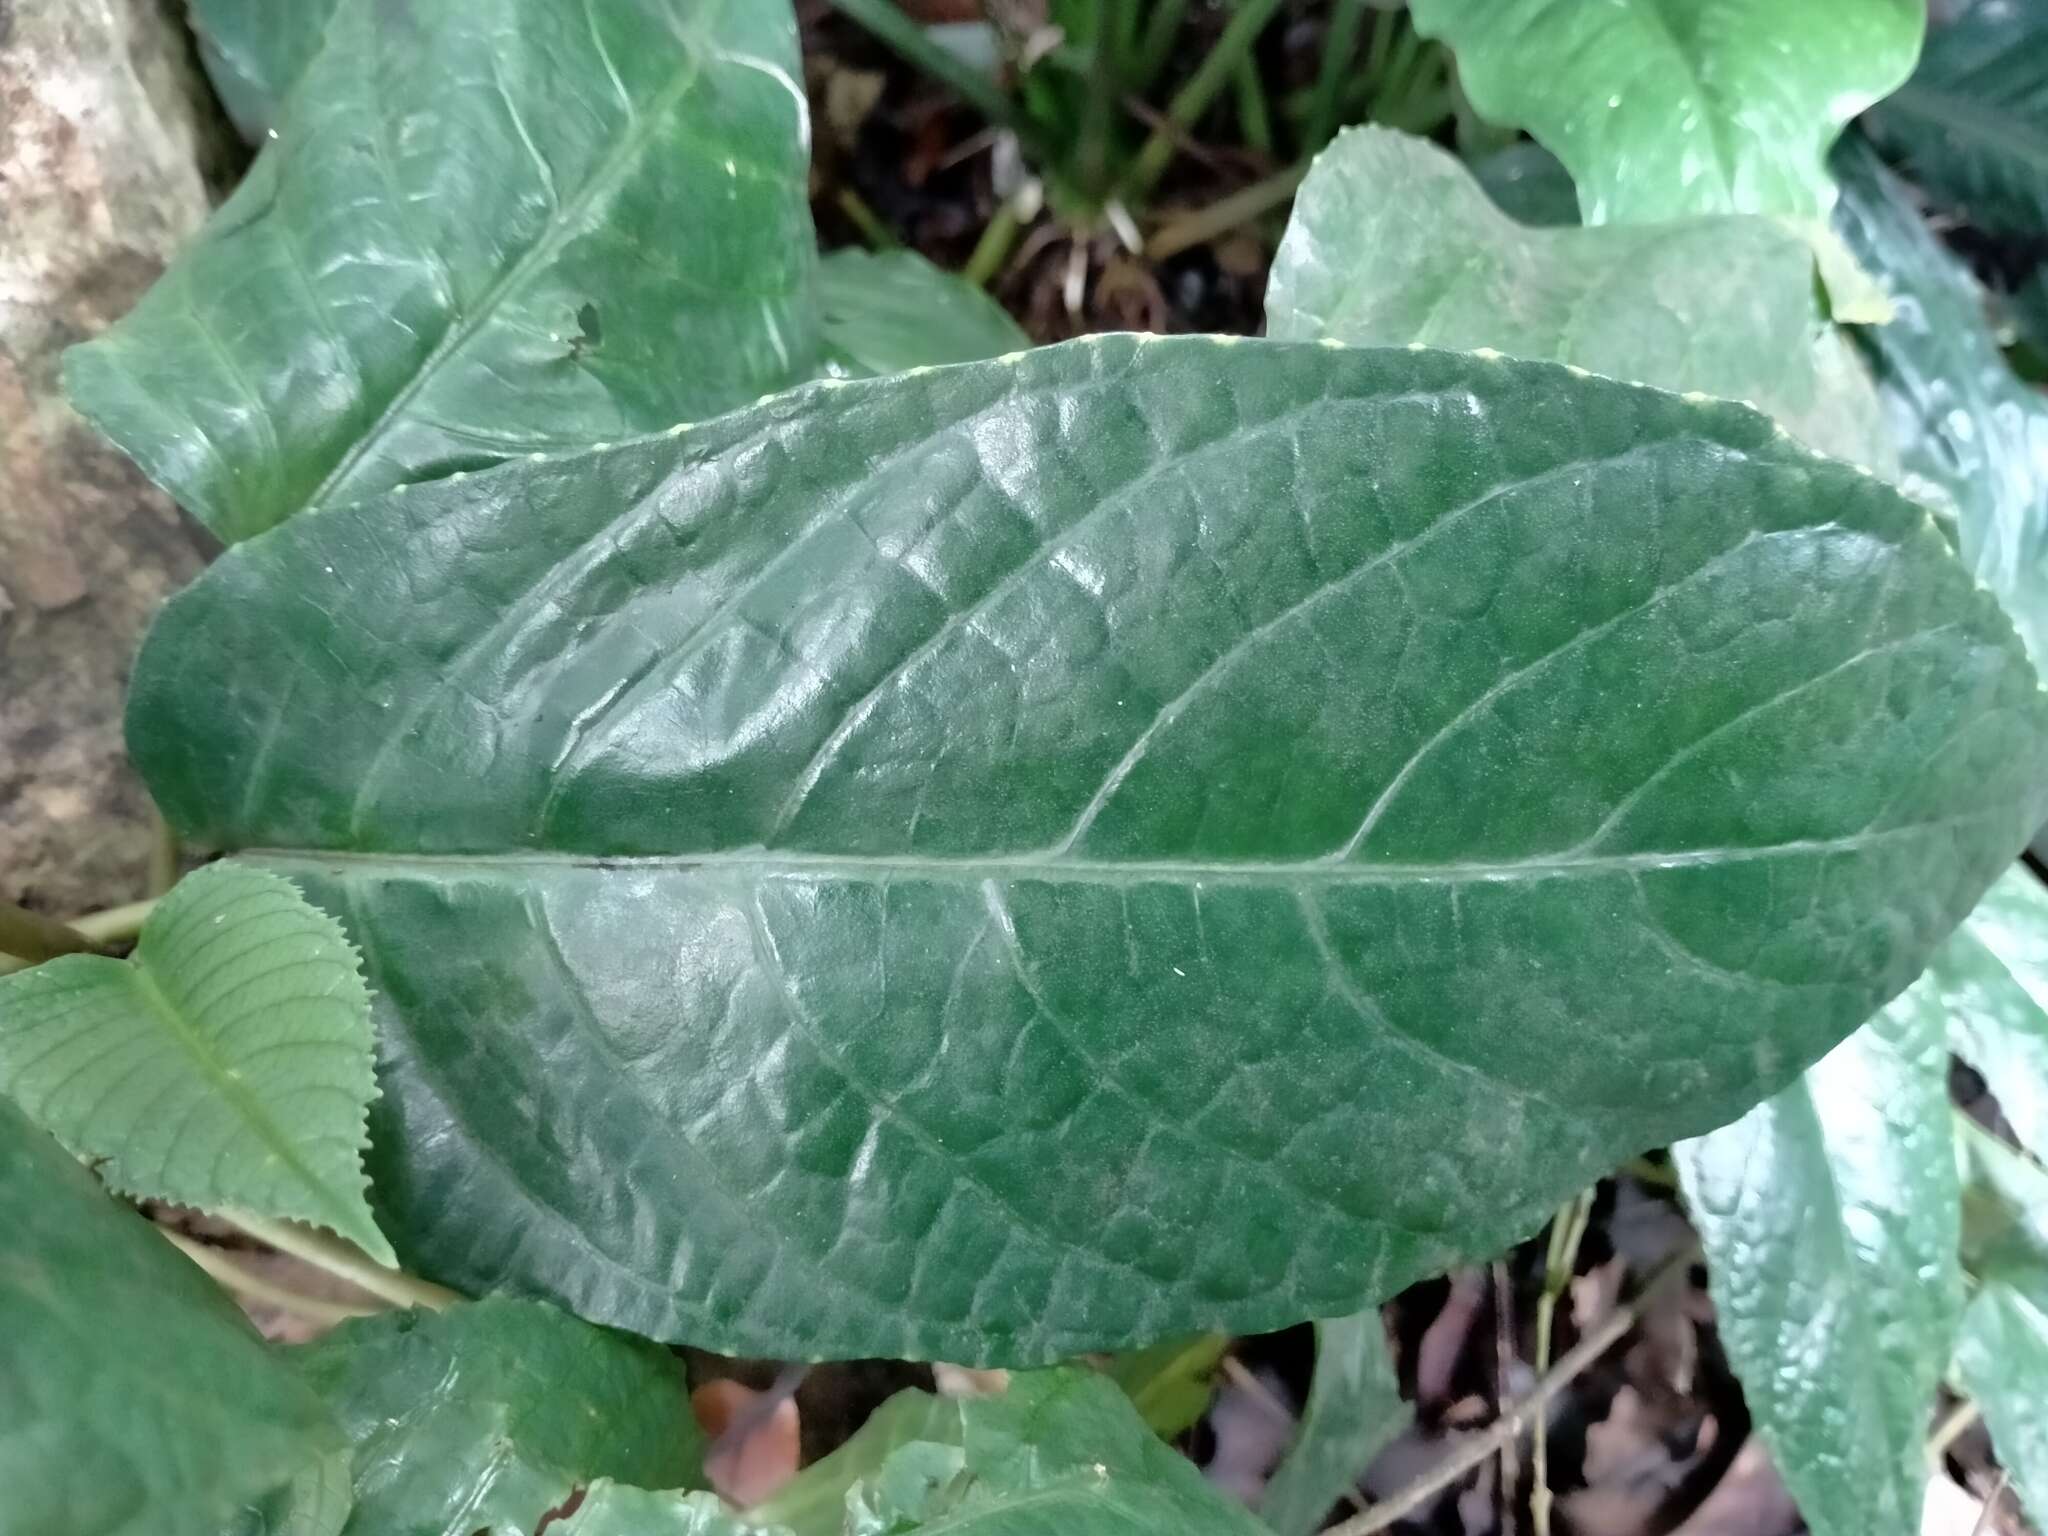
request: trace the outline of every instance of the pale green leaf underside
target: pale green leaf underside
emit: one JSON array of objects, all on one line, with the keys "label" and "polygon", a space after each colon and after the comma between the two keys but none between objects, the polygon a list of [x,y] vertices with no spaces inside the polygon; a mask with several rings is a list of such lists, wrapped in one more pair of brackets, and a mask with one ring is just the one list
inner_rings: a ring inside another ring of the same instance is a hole
[{"label": "pale green leaf underside", "polygon": [[1307,1536],[1320,1529],[1333,1504],[1358,1482],[1377,1453],[1404,1427],[1408,1419],[1380,1312],[1375,1308],[1348,1317],[1316,1324],[1317,1354],[1309,1395],[1294,1442],[1270,1478],[1258,1508],[1262,1521],[1278,1536]]},{"label": "pale green leaf underside", "polygon": [[225,1294],[131,1213],[118,1207],[53,1140],[0,1096],[0,1436],[0,1531],[17,1536],[219,1536],[254,1506],[282,1497],[288,1484],[345,1449],[340,1433],[315,1396],[267,1350]]},{"label": "pale green leaf underside", "polygon": [[818,277],[821,340],[826,358],[847,376],[873,376],[907,369],[994,358],[1032,344],[1010,316],[982,290],[910,251],[872,252],[840,249],[824,257]]},{"label": "pale green leaf underside", "polygon": [[697,430],[333,510],[234,551],[166,609],[136,669],[130,750],[178,826],[304,879],[366,949],[387,1056],[373,1155],[380,1212],[411,1266],[466,1290],[515,1282],[617,1326],[746,1354],[919,1356],[1015,1364],[1347,1312],[1517,1236],[1627,1153],[1724,1122],[1783,1085],[1907,982],[2041,819],[2048,709],[2005,621],[1914,506],[1868,475],[1807,453],[1755,413],[1497,357],[1117,336],[888,380],[814,385]]},{"label": "pale green leaf underside", "polygon": [[1852,134],[1833,157],[1843,194],[1836,221],[1846,241],[1895,299],[1892,323],[1856,332],[1870,355],[1906,471],[1921,477],[1954,500],[1959,548],[1964,561],[2007,608],[2038,666],[2048,659],[2048,397],[2013,374],[1986,320],[1983,296],[1968,268],[1930,231],[1909,190],[1884,168],[1869,145]]},{"label": "pale green leaf underside", "polygon": [[1924,22],[1923,0],[1840,0],[1824,5],[1758,0],[1603,0],[1413,0],[1416,25],[1453,48],[1462,85],[1478,112],[1494,122],[1524,128],[1562,159],[1578,187],[1585,223],[1651,223],[1705,213],[1761,213],[1808,219],[1826,217],[1835,196],[1823,161],[1844,124],[1907,78],[1918,55]]},{"label": "pale green leaf underside", "polygon": [[236,1210],[328,1227],[385,1263],[396,1262],[364,1200],[365,1110],[376,1094],[369,998],[356,954],[334,919],[306,903],[288,880],[241,865],[215,865],[189,875],[151,912],[131,961],[76,954],[0,979],[0,1088],[124,1193],[214,1210]]},{"label": "pale green leaf underside", "polygon": [[1478,348],[1575,365],[1606,376],[1751,402],[1818,450],[1892,474],[1896,460],[1873,388],[1848,345],[1818,311],[1811,249],[1776,221],[1754,216],[1693,217],[1642,227],[1535,228],[1504,216],[1455,157],[1424,140],[1378,128],[1348,130],[1320,155],[1300,192],[1275,261],[1267,301],[1269,333],[1279,339],[1335,339],[1350,344]]},{"label": "pale green leaf underside", "polygon": [[1708,1256],[1718,1331],[1760,1432],[1815,1536],[1852,1536],[1917,1529],[1927,1474],[1923,1449],[1928,1405],[1946,1367],[1962,1306],[1958,1184],[1951,1142],[1944,1019],[1922,981],[1807,1072],[1804,1078],[1728,1127],[1673,1148],[1688,1202]]},{"label": "pale green leaf underside", "polygon": [[296,513],[527,454],[611,440],[734,407],[801,375],[813,362],[815,248],[805,200],[807,129],[789,0],[483,0],[411,6],[344,0],[246,181],[128,317],[66,358],[66,387],[75,405],[222,539],[244,539]]},{"label": "pale green leaf underside", "polygon": [[345,1536],[378,1536],[417,1531],[466,1536],[477,1530],[523,1536],[577,1488],[600,1476],[642,1486],[688,1488],[701,1483],[701,1436],[691,1412],[680,1362],[654,1344],[593,1327],[542,1303],[494,1298],[437,1313],[404,1312],[351,1321],[290,1354],[300,1373],[329,1404],[353,1446],[354,1501]]}]

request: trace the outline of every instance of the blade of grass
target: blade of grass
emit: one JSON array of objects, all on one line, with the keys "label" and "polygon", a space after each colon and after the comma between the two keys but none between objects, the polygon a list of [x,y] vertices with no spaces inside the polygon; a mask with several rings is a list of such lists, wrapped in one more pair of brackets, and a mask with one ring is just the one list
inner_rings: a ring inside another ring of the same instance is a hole
[{"label": "blade of grass", "polygon": [[1188,131],[1213,102],[1283,0],[1243,0],[1211,50],[1169,103],[1163,119],[1135,158],[1124,185],[1129,201],[1136,203],[1154,186],[1174,157],[1177,136]]},{"label": "blade of grass", "polygon": [[891,0],[831,0],[835,8],[923,72],[946,85],[993,122],[1008,128],[1022,139],[1035,143],[1035,135],[996,81],[982,71],[976,70],[931,39],[924,27],[910,18]]},{"label": "blade of grass", "polygon": [[1174,42],[1185,15],[1187,0],[1156,0],[1143,33],[1129,81],[1133,94],[1142,95],[1151,89],[1171,55]]},{"label": "blade of grass", "polygon": [[[1347,70],[1356,54],[1369,0],[1338,0],[1327,33],[1309,114],[1302,129],[1301,148],[1305,157],[1319,152],[1336,130]],[[1393,13],[1381,12],[1375,26],[1391,22]]]}]

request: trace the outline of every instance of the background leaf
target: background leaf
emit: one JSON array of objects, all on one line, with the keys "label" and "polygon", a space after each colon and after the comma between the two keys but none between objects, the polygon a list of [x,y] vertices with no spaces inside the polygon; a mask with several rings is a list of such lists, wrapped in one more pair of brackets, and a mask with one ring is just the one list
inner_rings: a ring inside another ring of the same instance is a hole
[{"label": "background leaf", "polygon": [[662,1489],[700,1485],[702,1440],[689,1406],[680,1362],[653,1344],[589,1326],[542,1303],[489,1298],[436,1313],[413,1310],[353,1320],[290,1354],[305,1379],[328,1401],[354,1447],[354,1513],[345,1529],[349,1536],[382,1536],[399,1530],[528,1532],[576,1488],[599,1476]]},{"label": "background leaf", "polygon": [[1915,992],[1940,1003],[1951,1048],[1984,1076],[2020,1140],[2031,1149],[2048,1149],[2048,893],[2024,865],[2014,867],[1994,885],[1956,934],[1939,950]]},{"label": "background leaf", "polygon": [[1164,1440],[1172,1441],[1192,1427],[1207,1410],[1214,1391],[1215,1376],[1232,1340],[1226,1335],[1209,1333],[1168,1339],[1144,1349],[1113,1354],[1102,1367],[1104,1373],[1117,1382],[1145,1422]]},{"label": "background leaf", "polygon": [[548,1527],[559,1536],[788,1536],[784,1528],[737,1517],[712,1493],[653,1492],[603,1479],[593,1483],[578,1508],[566,1519]]},{"label": "background leaf", "polygon": [[304,508],[332,505],[534,452],[609,440],[730,409],[803,374],[812,363],[814,242],[806,204],[807,125],[789,0],[488,0],[416,7],[343,0],[263,153],[196,242],[119,325],[66,357],[66,387],[75,405],[222,539],[245,539]]},{"label": "background leaf", "polygon": [[190,22],[206,72],[226,111],[247,140],[261,141],[276,119],[282,98],[317,53],[325,27],[337,0],[188,0]]},{"label": "background leaf", "polygon": [[1704,213],[1766,213],[1813,220],[1826,216],[1835,198],[1824,165],[1827,150],[1849,119],[1907,79],[1918,53],[1925,18],[1922,0],[1840,0],[1824,6],[1774,4],[1766,0],[1699,0],[1677,7],[1660,0],[1615,0],[1592,6],[1576,0],[1412,0],[1416,27],[1454,49],[1460,81],[1477,112],[1494,122],[1526,129],[1563,161],[1579,189],[1585,223],[1651,223]]},{"label": "background leaf", "polygon": [[1376,1308],[1344,1318],[1316,1324],[1316,1361],[1308,1399],[1295,1440],[1269,1480],[1259,1507],[1260,1518],[1278,1536],[1307,1536],[1320,1529],[1333,1504],[1358,1482],[1375,1456],[1404,1428],[1411,1414],[1402,1399],[1384,1325]]},{"label": "background leaf", "polygon": [[833,251],[822,260],[817,284],[824,355],[850,376],[874,376],[916,367],[981,360],[1028,348],[1032,342],[1002,308],[982,290],[908,250],[875,254],[855,249]]},{"label": "background leaf", "polygon": [[1645,227],[1529,228],[1502,215],[1456,158],[1426,141],[1375,127],[1347,131],[1319,156],[1298,197],[1273,267],[1267,301],[1269,334],[1279,339],[1334,339],[1353,345],[1421,344],[1458,349],[1491,347],[1512,355],[1574,364],[1604,375],[1753,402],[1818,450],[1892,473],[1897,459],[1870,381],[1816,304],[1811,249],[1775,221],[1754,217],[1695,218]]},{"label": "background leaf", "polygon": [[1901,450],[1903,467],[1947,493],[1955,508],[1956,536],[1964,562],[2009,610],[2038,667],[2048,661],[2048,400],[2011,373],[1985,320],[1982,296],[1966,267],[1931,234],[1903,185],[1884,168],[1868,145],[1851,136],[1833,159],[1844,194],[1836,222],[1848,244],[1895,299],[1894,321],[1857,332],[1870,356]]},{"label": "background leaf", "polygon": [[1890,158],[1947,210],[1988,232],[2022,235],[2048,234],[2048,10],[2032,0],[2009,3],[1975,0],[1929,32],[1921,59],[1909,82],[1865,116],[1862,126]]},{"label": "background leaf", "polygon": [[388,1264],[394,1259],[364,1200],[367,1105],[376,1095],[368,995],[355,952],[333,918],[307,904],[288,880],[244,866],[220,863],[190,874],[150,912],[132,961],[73,954],[0,979],[0,1088],[125,1193],[216,1210],[237,1210],[324,1225]]},{"label": "background leaf", "polygon": [[1844,1042],[1792,1086],[1726,1128],[1673,1148],[1693,1220],[1707,1252],[1718,1333],[1774,1461],[1815,1536],[1855,1536],[1918,1529],[1927,1472],[1923,1448],[1930,1403],[1946,1369],[1963,1305],[1958,1181],[1951,1143],[1945,1016],[1939,997],[1922,982]]},{"label": "background leaf", "polygon": [[887,1399],[845,1444],[802,1471],[773,1496],[749,1510],[749,1523],[788,1531],[793,1536],[844,1536],[847,1495],[861,1482],[873,1476],[897,1449],[918,1442],[957,1445],[962,1442],[960,1400],[907,1389]]},{"label": "background leaf", "polygon": [[2037,1523],[2048,1513],[2048,1423],[2041,1414],[2042,1382],[2048,1379],[2048,1172],[1958,1116],[1958,1155],[1966,1179],[1964,1250],[1978,1288],[1964,1315],[1955,1364],[1965,1389],[1979,1403],[1998,1455],[2029,1513]]},{"label": "background leaf", "polygon": [[135,1216],[118,1208],[51,1138],[0,1097],[0,1320],[0,1484],[6,1489],[0,1527],[23,1536],[219,1536],[238,1512],[265,1499],[344,1445],[333,1420],[296,1376],[271,1356],[228,1298]]},{"label": "background leaf", "polygon": [[738,1353],[1036,1362],[1200,1329],[1254,1331],[1349,1310],[1516,1237],[1630,1151],[1711,1128],[1782,1085],[1911,978],[2041,818],[2048,708],[2006,622],[1912,505],[1870,476],[1805,452],[1756,413],[1498,358],[1219,340],[1105,338],[919,375],[805,388],[694,431],[332,511],[233,552],[166,608],[136,670],[130,750],[176,823],[305,880],[366,948],[388,1059],[373,1167],[381,1213],[413,1267],[469,1291],[516,1282],[602,1321]]}]

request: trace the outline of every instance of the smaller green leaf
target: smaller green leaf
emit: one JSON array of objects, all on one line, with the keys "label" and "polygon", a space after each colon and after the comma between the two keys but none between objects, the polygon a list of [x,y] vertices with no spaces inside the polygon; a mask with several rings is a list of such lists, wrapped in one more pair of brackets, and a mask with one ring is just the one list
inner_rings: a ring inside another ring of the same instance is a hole
[{"label": "smaller green leaf", "polygon": [[352,1321],[292,1353],[302,1374],[329,1403],[354,1446],[354,1513],[345,1529],[350,1536],[383,1536],[395,1532],[493,1529],[523,1533],[597,1477],[658,1489],[701,1485],[702,1439],[688,1404],[681,1366],[668,1352],[646,1341],[595,1327],[539,1302],[489,1299],[438,1313],[407,1311]]},{"label": "smaller green leaf", "polygon": [[[292,1485],[348,1451],[332,1417],[305,1384],[271,1354],[225,1294],[131,1213],[120,1209],[49,1136],[0,1099],[0,1440],[0,1531],[9,1536],[219,1536],[256,1507],[292,1507]],[[293,1536],[331,1536],[332,1528],[301,1517]]]},{"label": "smaller green leaf", "polygon": [[1190,1428],[1205,1412],[1212,1397],[1215,1374],[1231,1341],[1226,1334],[1208,1333],[1168,1339],[1147,1348],[1111,1356],[1101,1369],[1120,1385],[1140,1415],[1163,1439],[1173,1440]]},{"label": "smaller green leaf", "polygon": [[1277,1536],[1306,1536],[1318,1529],[1333,1503],[1355,1484],[1372,1460],[1405,1425],[1410,1413],[1402,1398],[1380,1311],[1372,1309],[1347,1317],[1317,1324],[1317,1358],[1307,1403],[1295,1441],[1268,1482],[1258,1512]]},{"label": "smaller green leaf", "polygon": [[1840,1045],[1796,1083],[1728,1127],[1674,1147],[1674,1156],[1707,1254],[1722,1341],[1742,1383],[1757,1426],[1815,1536],[1855,1536],[1917,1529],[1926,1473],[1922,1449],[1927,1407],[1948,1361],[1962,1304],[1957,1171],[1950,1150],[1943,1009],[1922,982]]},{"label": "smaller green leaf", "polygon": [[851,376],[875,376],[920,367],[987,359],[1030,347],[1030,340],[1003,308],[978,287],[907,250],[877,254],[847,248],[826,255],[817,275],[821,332],[826,358]]},{"label": "smaller green leaf", "polygon": [[582,1501],[570,1516],[547,1527],[551,1536],[789,1536],[786,1528],[737,1517],[714,1494],[702,1492],[656,1492],[602,1479],[592,1483]]},{"label": "smaller green leaf", "polygon": [[1889,473],[1897,466],[1873,387],[1814,299],[1814,255],[1808,243],[1773,219],[1740,216],[1700,217],[1642,227],[1528,227],[1503,215],[1458,160],[1424,140],[1370,126],[1348,131],[1319,156],[1299,195],[1273,268],[1267,306],[1269,334],[1281,340],[1333,339],[1353,346],[1419,344],[1466,351],[1488,346],[1509,355],[1568,363],[1602,375],[1752,402],[1816,449]]},{"label": "smaller green leaf", "polygon": [[1939,951],[1913,993],[1936,1001],[1944,1014],[1950,1047],[1985,1077],[2023,1145],[2038,1152],[2048,1152],[2048,892],[2028,868],[2019,864],[1993,885],[1963,925]]},{"label": "smaller green leaf", "polygon": [[960,1400],[907,1389],[884,1402],[845,1444],[807,1468],[748,1514],[751,1522],[788,1530],[792,1536],[842,1536],[848,1497],[860,1483],[874,1476],[897,1449],[915,1443],[961,1444]]},{"label": "smaller green leaf", "polygon": [[1957,1162],[1963,1183],[1961,1243],[1964,1263],[1974,1282],[2002,1281],[2033,1289],[2048,1275],[2048,1171],[1959,1112],[1954,1117]]},{"label": "smaller green leaf", "polygon": [[1955,1362],[1964,1387],[1980,1406],[1996,1451],[2022,1501],[2037,1524],[2048,1520],[2048,1413],[2043,1412],[2043,1386],[2048,1380],[2048,1285],[2031,1294],[2002,1283],[1992,1283],[1979,1292],[1965,1313]]},{"label": "smaller green leaf", "polygon": [[123,1192],[205,1208],[300,1220],[332,1229],[387,1265],[395,1261],[365,1202],[366,1109],[376,1094],[369,1001],[355,952],[337,922],[306,902],[288,880],[241,865],[217,864],[189,875],[150,913],[131,961],[76,954],[0,979],[0,1088]]}]

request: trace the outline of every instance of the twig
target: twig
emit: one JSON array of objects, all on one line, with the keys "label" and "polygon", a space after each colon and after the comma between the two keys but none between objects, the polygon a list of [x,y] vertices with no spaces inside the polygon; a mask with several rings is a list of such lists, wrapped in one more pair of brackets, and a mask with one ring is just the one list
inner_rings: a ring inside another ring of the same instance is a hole
[{"label": "twig", "polygon": [[1490,1426],[1450,1452],[1431,1469],[1399,1492],[1325,1532],[1323,1536],[1368,1536],[1389,1527],[1498,1453],[1503,1442],[1516,1437],[1525,1423],[1635,1326],[1647,1302],[1667,1285],[1687,1273],[1700,1252],[1695,1241],[1652,1274],[1635,1300],[1617,1307],[1604,1322],[1568,1351],[1522,1400],[1506,1411]]},{"label": "twig", "polygon": [[[1546,1265],[1544,1290],[1537,1303],[1534,1367],[1539,1376],[1549,1367],[1556,1307],[1575,1272],[1578,1252],[1591,1216],[1594,1190],[1586,1190],[1560,1209],[1552,1223]],[[1550,1536],[1553,1496],[1548,1483],[1547,1415],[1538,1415],[1533,1426],[1531,1512],[1534,1536]]]},{"label": "twig", "polygon": [[352,1318],[376,1315],[382,1308],[356,1306],[310,1297],[277,1284],[246,1268],[225,1251],[161,1227],[159,1233],[220,1285],[254,1301],[294,1315],[327,1328]]},{"label": "twig", "polygon": [[75,927],[9,903],[0,903],[0,951],[32,965],[65,954],[92,952],[100,947],[93,939]]},{"label": "twig", "polygon": [[249,1235],[398,1307],[420,1307],[438,1311],[463,1299],[457,1292],[376,1263],[350,1244],[325,1232],[240,1212],[228,1211],[219,1213]]},{"label": "twig", "polygon": [[[1509,1268],[1506,1260],[1498,1259],[1491,1266],[1495,1298],[1496,1398],[1497,1409],[1504,1409],[1509,1400],[1509,1368],[1515,1354],[1513,1291]],[[1519,1460],[1515,1438],[1511,1437],[1500,1445],[1500,1472],[1497,1505],[1501,1536],[1515,1536],[1516,1528],[1514,1498],[1520,1482]]]}]

